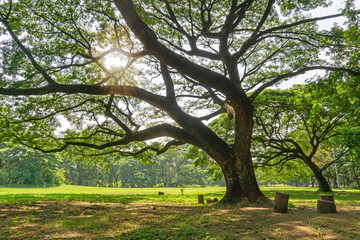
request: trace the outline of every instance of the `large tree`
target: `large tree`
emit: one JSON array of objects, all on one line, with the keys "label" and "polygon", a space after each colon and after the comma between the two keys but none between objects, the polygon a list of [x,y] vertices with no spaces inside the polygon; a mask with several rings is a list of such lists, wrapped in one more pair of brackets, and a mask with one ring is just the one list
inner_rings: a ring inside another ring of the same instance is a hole
[{"label": "large tree", "polygon": [[[315,70],[338,71],[359,77],[359,67],[347,68],[346,63],[340,64],[320,58],[327,51],[335,57],[340,51],[351,50],[356,47],[344,45],[342,29],[337,27],[330,31],[319,31],[316,22],[341,17],[343,13],[320,17],[311,17],[307,11],[328,4],[326,0],[306,1],[263,0],[194,1],[190,0],[176,1],[168,0],[56,1],[9,0],[0,5],[1,31],[4,35],[1,41],[1,71],[0,94],[4,96],[2,100],[2,117],[3,133],[30,147],[47,152],[66,150],[80,154],[96,156],[113,153],[128,155],[141,155],[151,151],[159,154],[176,145],[191,144],[203,150],[220,165],[228,187],[222,202],[231,203],[247,199],[252,201],[266,199],[256,182],[250,150],[253,126],[253,102],[263,90],[304,73]],[[234,125],[232,136],[223,139],[206,125],[205,121],[225,112]],[[72,126],[64,133],[57,132],[60,120],[66,119]],[[351,17],[355,14],[350,0],[344,13]],[[112,66],[106,63],[111,55],[118,61]]]}]

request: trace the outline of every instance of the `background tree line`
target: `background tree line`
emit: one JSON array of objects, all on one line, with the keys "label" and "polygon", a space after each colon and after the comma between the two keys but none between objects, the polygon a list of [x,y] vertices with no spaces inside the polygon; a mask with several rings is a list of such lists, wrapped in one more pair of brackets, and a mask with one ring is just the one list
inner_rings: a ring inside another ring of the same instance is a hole
[{"label": "background tree line", "polygon": [[45,154],[35,151],[27,149],[21,146],[17,146],[12,148],[2,148],[0,154],[0,185],[15,184],[28,184],[42,186],[46,184],[65,184],[89,186],[118,187],[172,187],[195,186],[203,186],[218,185],[225,186],[224,180],[214,181],[207,167],[194,167],[194,161],[187,158],[182,154],[173,151],[160,156],[156,156],[146,163],[131,157],[116,159],[109,157],[106,161],[80,160],[74,160],[55,154]]},{"label": "background tree line", "polygon": [[[64,184],[90,186],[117,187],[173,187],[196,186],[226,186],[218,164],[203,160],[205,155],[194,149],[183,149],[177,152],[172,151],[160,156],[155,156],[146,162],[130,157],[118,159],[108,156],[106,161],[101,160],[96,161],[88,159],[79,160],[70,158],[57,154],[45,154],[18,146],[7,148],[3,144],[0,153],[0,185],[17,184],[28,184],[42,186],[49,184]],[[312,172],[300,159],[291,161],[283,165],[256,167],[256,177],[261,186],[271,186],[277,184],[289,185],[298,187],[302,186],[317,187],[318,183]],[[355,147],[345,154],[336,162],[340,187],[360,188],[360,164],[358,156],[359,149]],[[329,164],[333,161],[331,148],[324,147],[318,151],[314,158],[314,162],[320,166]],[[335,166],[331,165],[322,172],[332,189],[338,187],[335,172]],[[345,135],[338,141],[346,139],[355,145],[359,129],[346,127],[342,129]],[[203,166],[201,161],[209,163]]]}]

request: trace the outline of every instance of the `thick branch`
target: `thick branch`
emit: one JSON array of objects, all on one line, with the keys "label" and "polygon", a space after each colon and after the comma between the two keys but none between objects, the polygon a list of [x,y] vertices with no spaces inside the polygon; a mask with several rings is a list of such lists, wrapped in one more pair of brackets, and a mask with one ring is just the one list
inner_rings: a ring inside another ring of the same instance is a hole
[{"label": "thick branch", "polygon": [[121,146],[126,145],[133,142],[145,141],[150,140],[157,138],[164,137],[170,137],[178,140],[177,141],[173,141],[165,146],[167,149],[171,146],[181,143],[189,143],[200,148],[203,147],[199,141],[195,138],[183,130],[179,128],[172,126],[168,124],[164,124],[156,126],[140,131],[136,132],[130,135],[127,135],[123,138],[119,140],[99,145],[93,144],[86,141],[69,141],[65,142],[63,146],[56,149],[47,150],[36,146],[35,147],[25,143],[24,141],[18,138],[19,141],[23,144],[46,153],[59,152],[64,150],[70,146],[78,146],[101,150],[112,147]]},{"label": "thick branch", "polygon": [[101,86],[80,84],[76,85],[62,85],[58,84],[39,88],[27,89],[12,89],[0,88],[0,94],[3,95],[14,96],[27,95],[42,95],[52,93],[64,93],[71,94],[80,93],[94,95],[110,95],[115,94],[134,97],[142,100],[160,109],[165,110],[166,101],[166,97],[154,94],[138,87],[122,85]]},{"label": "thick branch", "polygon": [[[192,62],[167,48],[158,41],[156,35],[140,18],[135,9],[133,2],[130,0],[113,0],[113,1],[121,13],[130,28],[136,36],[144,45],[147,51],[159,59],[162,63],[170,66],[176,69],[181,73],[182,73],[223,93],[227,95],[235,94],[235,90],[239,90],[231,81],[222,75]],[[246,97],[245,93],[243,92],[244,97]]]},{"label": "thick branch", "polygon": [[157,155],[159,155],[165,152],[171,148],[173,146],[179,146],[185,144],[185,143],[180,141],[172,140],[167,143],[161,148],[156,147],[152,146],[148,146],[143,148],[138,151],[134,152],[118,150],[107,151],[105,152],[94,154],[85,154],[82,156],[86,157],[90,157],[101,156],[105,155],[118,153],[122,155],[123,156],[136,156],[150,150],[156,152]]}]

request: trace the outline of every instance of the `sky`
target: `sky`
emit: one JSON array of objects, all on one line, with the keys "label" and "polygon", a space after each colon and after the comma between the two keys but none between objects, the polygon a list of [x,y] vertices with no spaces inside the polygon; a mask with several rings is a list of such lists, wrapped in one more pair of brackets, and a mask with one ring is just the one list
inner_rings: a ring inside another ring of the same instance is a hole
[{"label": "sky", "polygon": [[[313,16],[314,17],[318,17],[336,14],[341,12],[341,9],[343,9],[345,4],[345,0],[333,0],[333,4],[330,7],[326,8],[318,8],[310,12]],[[305,83],[306,80],[311,78],[315,76],[316,75],[323,75],[325,71],[313,71],[288,80],[284,82],[277,87],[273,88],[286,89],[290,88],[294,85],[297,84],[301,84]],[[341,26],[343,25],[347,18],[343,17],[339,17],[337,18],[327,20],[319,21],[318,22],[318,23],[320,30],[328,30],[332,28],[330,27],[333,27],[335,23]],[[360,9],[360,2],[359,0],[355,2],[355,7],[356,9]]]}]

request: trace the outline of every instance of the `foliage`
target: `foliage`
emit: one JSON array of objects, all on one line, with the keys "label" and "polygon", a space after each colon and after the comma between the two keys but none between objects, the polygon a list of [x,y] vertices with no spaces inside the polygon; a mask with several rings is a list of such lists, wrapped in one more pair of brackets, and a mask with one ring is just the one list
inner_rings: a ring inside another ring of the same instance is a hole
[{"label": "foliage", "polygon": [[177,152],[171,151],[158,157],[154,157],[151,163],[143,163],[137,159],[131,157],[116,159],[110,157],[106,161],[77,160],[73,160],[55,155],[49,155],[36,151],[29,150],[23,147],[19,146],[9,149],[3,149],[0,158],[0,184],[31,184],[35,185],[56,184],[64,183],[69,184],[87,186],[129,187],[150,187],[154,186],[159,187],[204,186],[219,184],[219,182],[213,182],[206,173],[206,167],[198,168],[194,168],[194,162],[181,155],[182,150]]},{"label": "foliage", "polygon": [[116,159],[110,158],[104,163],[94,163],[83,161],[78,161],[66,164],[64,167],[66,171],[67,183],[72,184],[94,186],[127,187],[169,187],[194,186],[196,185],[201,186],[217,184],[211,181],[206,173],[206,166],[202,169],[194,167],[194,162],[181,155],[181,151],[176,151],[171,151],[160,156],[155,157],[150,161],[153,163],[143,163],[136,159],[130,157],[126,158]]},{"label": "foliage", "polygon": [[60,184],[64,182],[64,170],[60,168],[61,164],[59,158],[55,155],[47,155],[18,146],[19,147],[9,148],[3,147],[0,151],[0,185],[9,184],[31,184],[35,185],[56,184]]},{"label": "foliage", "polygon": [[299,181],[306,181],[310,179],[313,175],[311,171],[303,162],[298,160],[299,161],[293,161],[286,164],[282,167],[277,165],[270,167],[265,166],[256,168],[257,179],[258,179],[261,185],[268,185],[267,182],[280,183],[284,183],[299,186]]},{"label": "foliage", "polygon": [[256,160],[259,165],[267,165],[272,166],[280,164],[280,171],[287,162],[295,160],[302,160],[312,171],[318,182],[321,191],[330,191],[328,184],[323,175],[323,171],[327,169],[349,150],[342,145],[338,145],[339,149],[336,159],[331,157],[331,153],[328,149],[332,147],[330,143],[331,139],[339,135],[340,127],[346,123],[346,112],[340,112],[333,108],[325,102],[321,102],[320,94],[313,90],[314,83],[306,85],[300,85],[288,90],[271,90],[265,91],[259,100],[258,104],[260,104],[255,115],[257,125],[254,139],[256,140],[253,148],[255,152]]},{"label": "foliage", "polygon": [[[0,86],[1,104],[0,121],[1,137],[47,153],[65,151],[77,157],[103,159],[104,155],[115,154],[127,157],[131,156],[148,161],[152,160],[154,153],[161,154],[176,146],[190,144],[200,149],[219,165],[230,189],[237,193],[228,195],[227,200],[245,198],[265,198],[256,183],[250,149],[253,126],[255,101],[264,90],[301,74],[315,70],[324,70],[357,81],[360,73],[352,52],[358,41],[357,13],[353,10],[353,1],[348,1],[343,13],[316,18],[310,17],[307,11],[330,5],[326,0],[307,1],[250,0],[238,1],[190,1],[186,2],[154,0],[142,1],[120,0],[59,1],[7,0],[0,5],[1,39]],[[342,15],[348,16],[349,22],[346,31],[337,25],[331,30],[319,31],[315,22],[322,20],[332,20]],[[219,124],[207,125],[207,121],[218,116]],[[117,64],[111,65],[106,62],[112,57]],[[329,58],[322,57],[323,53],[329,54]]]}]

